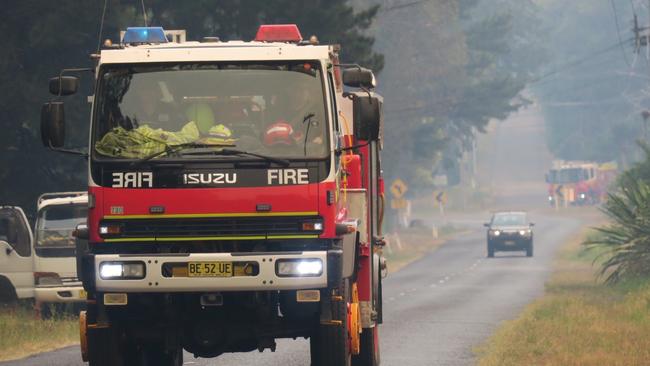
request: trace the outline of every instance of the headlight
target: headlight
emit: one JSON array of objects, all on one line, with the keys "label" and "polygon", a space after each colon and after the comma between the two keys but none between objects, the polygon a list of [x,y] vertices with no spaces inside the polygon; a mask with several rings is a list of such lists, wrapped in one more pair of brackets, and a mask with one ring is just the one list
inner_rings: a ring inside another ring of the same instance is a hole
[{"label": "headlight", "polygon": [[323,222],[321,221],[310,221],[308,222],[303,222],[302,226],[302,230],[305,231],[322,231],[323,229]]},{"label": "headlight", "polygon": [[105,262],[100,264],[99,272],[102,279],[141,279],[145,277],[145,264],[142,262]]},{"label": "headlight", "polygon": [[530,234],[531,232],[531,230],[520,230],[519,233],[521,236],[525,236]]},{"label": "headlight", "polygon": [[581,199],[585,199],[586,197],[585,193],[581,193],[580,196]]},{"label": "headlight", "polygon": [[286,259],[276,261],[276,275],[283,277],[315,277],[320,276],[323,272],[323,262],[319,259]]},{"label": "headlight", "polygon": [[502,233],[498,230],[495,230],[491,232],[493,234],[491,235],[498,236]]},{"label": "headlight", "polygon": [[99,233],[101,237],[119,235],[122,233],[122,229],[121,225],[115,224],[108,224],[102,223],[99,227]]},{"label": "headlight", "polygon": [[553,201],[553,196],[548,196],[548,200],[551,201]]}]

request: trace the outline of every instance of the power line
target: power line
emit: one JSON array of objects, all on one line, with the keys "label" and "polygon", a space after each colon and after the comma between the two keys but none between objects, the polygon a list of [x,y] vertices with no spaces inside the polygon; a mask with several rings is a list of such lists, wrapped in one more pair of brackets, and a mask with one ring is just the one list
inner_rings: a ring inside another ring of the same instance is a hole
[{"label": "power line", "polygon": [[610,3],[612,8],[613,14],[612,13],[615,23],[617,35],[619,42],[619,44],[623,58],[628,67],[632,67],[628,59],[624,49],[620,31],[620,28],[616,6],[614,0],[610,0]]},{"label": "power line", "polygon": [[587,62],[591,60],[595,57],[605,54],[619,47],[619,45],[632,40],[634,38],[629,38],[629,39],[619,42],[607,47],[586,55],[579,59],[572,62],[567,63],[538,77],[531,80],[528,84],[533,84],[550,77]]},{"label": "power line", "polygon": [[413,6],[423,3],[431,1],[432,0],[417,0],[409,2],[395,5],[388,7],[382,8],[379,13],[384,13],[396,10]]}]

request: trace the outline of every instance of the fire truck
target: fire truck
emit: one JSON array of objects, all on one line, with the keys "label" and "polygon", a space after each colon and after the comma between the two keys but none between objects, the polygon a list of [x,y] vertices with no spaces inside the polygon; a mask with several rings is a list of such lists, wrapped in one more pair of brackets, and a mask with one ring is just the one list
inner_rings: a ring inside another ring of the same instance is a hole
[{"label": "fire truck", "polygon": [[[277,338],[309,338],[312,365],[379,365],[379,326],[382,322],[382,251],[383,183],[380,162],[383,99],[372,91],[376,79],[370,69],[339,63],[340,45],[320,45],[315,36],[304,41],[296,25],[261,25],[253,41],[222,41],[215,37],[186,42],[183,31],[166,31],[159,27],[128,27],[119,42],[106,41],[100,53],[91,55],[97,64],[88,68],[65,69],[49,81],[49,89],[56,97],[41,108],[41,133],[44,145],[54,150],[85,155],[89,160],[88,221],[77,227],[77,270],[87,295],[87,311],[80,314],[81,356],[92,365],[182,365],[183,349],[197,357],[215,357],[223,353],[275,350]],[[64,97],[78,92],[80,75],[93,74],[94,87],[88,152],[65,148]]]},{"label": "fire truck", "polygon": [[617,168],[615,163],[606,163],[600,164],[593,162],[567,161],[554,161],[552,167],[546,175],[546,181],[548,184],[548,200],[551,206],[586,205],[592,205],[600,203],[606,199],[608,187],[615,179]]}]

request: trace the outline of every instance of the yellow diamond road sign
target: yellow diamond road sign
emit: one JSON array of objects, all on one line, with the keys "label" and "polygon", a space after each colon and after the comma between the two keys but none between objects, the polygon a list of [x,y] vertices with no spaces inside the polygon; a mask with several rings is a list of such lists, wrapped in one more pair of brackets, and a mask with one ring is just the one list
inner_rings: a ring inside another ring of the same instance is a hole
[{"label": "yellow diamond road sign", "polygon": [[390,188],[391,192],[392,193],[394,198],[402,198],[404,195],[408,190],[408,186],[401,179],[397,178],[393,182]]}]

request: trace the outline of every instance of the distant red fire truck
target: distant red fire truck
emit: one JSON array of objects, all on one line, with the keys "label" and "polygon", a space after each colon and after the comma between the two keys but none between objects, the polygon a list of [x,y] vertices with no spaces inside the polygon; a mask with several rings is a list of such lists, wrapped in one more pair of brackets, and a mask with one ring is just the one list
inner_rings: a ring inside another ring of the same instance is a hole
[{"label": "distant red fire truck", "polygon": [[615,163],[607,163],[601,164],[593,162],[567,161],[554,161],[553,166],[546,175],[546,181],[548,184],[548,197],[549,203],[553,206],[584,205],[591,205],[600,203],[606,199],[609,186],[615,179],[617,171],[617,167]]}]

